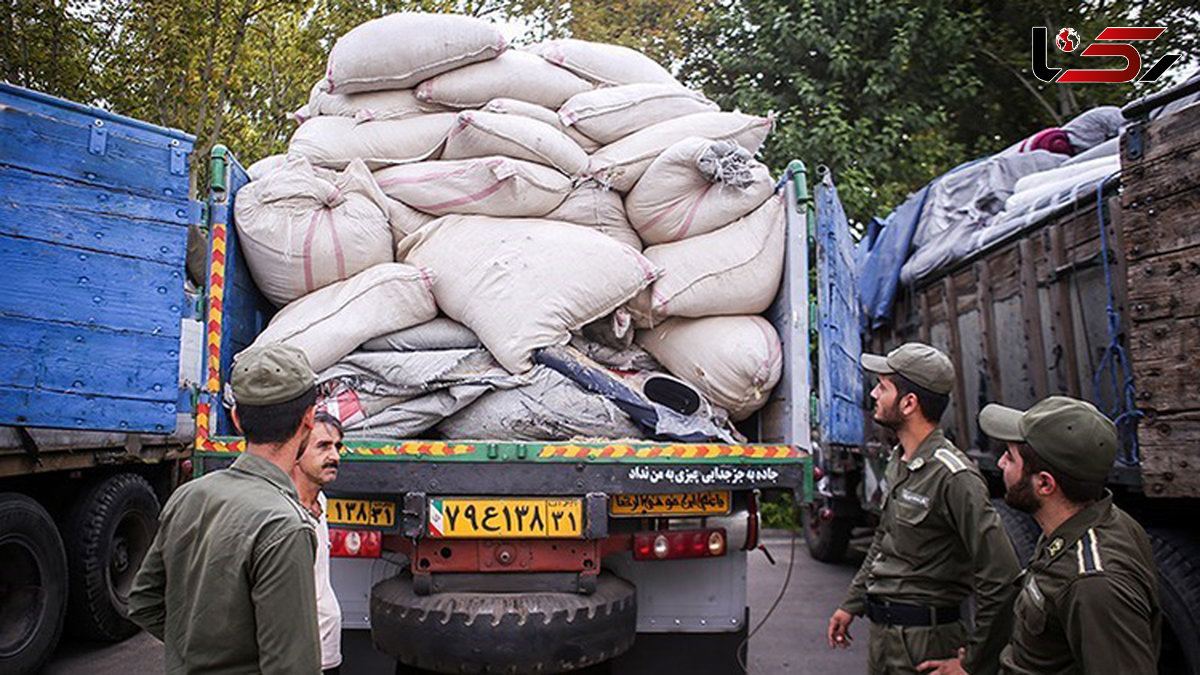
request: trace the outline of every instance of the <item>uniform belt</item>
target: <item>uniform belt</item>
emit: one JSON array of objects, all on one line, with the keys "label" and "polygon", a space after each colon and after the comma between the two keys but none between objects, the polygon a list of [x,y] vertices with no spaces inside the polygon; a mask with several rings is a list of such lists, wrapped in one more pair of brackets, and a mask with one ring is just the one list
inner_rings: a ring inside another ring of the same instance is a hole
[{"label": "uniform belt", "polygon": [[867,596],[866,603],[866,614],[870,621],[879,624],[910,627],[921,626],[933,626],[957,622],[961,616],[960,607],[935,607],[887,602],[871,596]]}]

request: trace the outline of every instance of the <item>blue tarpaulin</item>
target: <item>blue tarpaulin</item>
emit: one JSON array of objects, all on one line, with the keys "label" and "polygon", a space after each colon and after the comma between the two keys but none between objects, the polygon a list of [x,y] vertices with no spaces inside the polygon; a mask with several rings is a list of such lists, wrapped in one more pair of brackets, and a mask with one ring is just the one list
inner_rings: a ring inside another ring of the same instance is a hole
[{"label": "blue tarpaulin", "polygon": [[863,260],[858,276],[862,329],[873,330],[887,325],[891,319],[892,310],[900,282],[900,272],[909,255],[914,235],[932,183],[915,193],[884,219],[882,229],[871,247],[871,237],[864,237],[857,246],[870,248],[865,258],[856,250],[855,260]]}]

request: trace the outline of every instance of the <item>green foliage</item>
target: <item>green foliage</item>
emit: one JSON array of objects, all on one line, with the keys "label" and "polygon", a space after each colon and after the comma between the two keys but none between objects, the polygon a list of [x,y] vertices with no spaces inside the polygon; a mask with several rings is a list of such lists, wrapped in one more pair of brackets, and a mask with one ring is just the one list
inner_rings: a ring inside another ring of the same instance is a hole
[{"label": "green foliage", "polygon": [[784,529],[797,532],[800,526],[797,509],[792,496],[790,492],[776,493],[773,498],[765,498],[760,505],[760,511],[762,518],[762,524],[763,528]]}]

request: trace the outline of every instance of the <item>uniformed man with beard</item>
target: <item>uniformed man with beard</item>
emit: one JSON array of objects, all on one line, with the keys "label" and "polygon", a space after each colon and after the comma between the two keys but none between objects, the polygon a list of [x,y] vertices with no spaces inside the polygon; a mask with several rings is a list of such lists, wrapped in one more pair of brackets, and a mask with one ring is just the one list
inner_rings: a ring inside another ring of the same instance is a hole
[{"label": "uniformed man with beard", "polygon": [[[975,675],[995,673],[1000,652],[1008,638],[1011,616],[1012,581],[1020,571],[1015,552],[991,503],[983,477],[971,460],[946,439],[938,424],[949,402],[955,371],[947,355],[928,345],[909,342],[884,356],[863,354],[862,366],[879,377],[873,392],[875,421],[893,430],[898,440],[885,471],[881,519],[871,547],[844,600],[828,622],[827,638],[831,647],[847,648],[851,640],[849,629],[855,615],[866,615],[870,622],[868,666],[871,675],[906,675],[919,672],[918,667],[928,660],[944,660],[948,667],[962,663]],[[959,608],[972,592],[977,600],[973,629],[969,630]]]},{"label": "uniformed man with beard", "polygon": [[1008,504],[1031,514],[1043,531],[1028,569],[1015,584],[1020,588],[1014,605],[1015,624],[1011,642],[1001,654],[1001,669],[1007,675],[1154,675],[1161,635],[1161,611],[1151,547],[1145,532],[1135,520],[1112,503],[1112,494],[1104,488],[1117,451],[1118,438],[1114,424],[1090,403],[1053,395],[1024,412],[993,404],[983,408],[978,419],[983,432],[1008,444],[1001,461]]}]

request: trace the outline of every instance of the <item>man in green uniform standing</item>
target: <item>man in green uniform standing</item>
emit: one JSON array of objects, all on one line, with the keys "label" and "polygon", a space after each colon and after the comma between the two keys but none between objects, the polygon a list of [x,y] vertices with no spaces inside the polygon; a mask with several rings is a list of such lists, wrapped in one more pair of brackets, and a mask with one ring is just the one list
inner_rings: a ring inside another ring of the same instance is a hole
[{"label": "man in green uniform standing", "polygon": [[290,474],[313,426],[316,379],[302,350],[277,344],[247,351],[235,362],[231,379],[236,404],[232,417],[246,438],[247,448],[227,470],[217,471],[182,486],[170,498],[161,515],[158,532],[134,582],[129,598],[130,618],[165,643],[165,666],[168,673],[317,675],[321,671],[314,582],[315,526],[299,502]]},{"label": "man in green uniform standing", "polygon": [[1015,625],[1011,641],[1000,658],[1005,675],[1154,675],[1161,635],[1161,613],[1152,551],[1146,533],[1134,519],[1114,505],[1104,484],[1117,452],[1118,438],[1114,424],[1088,402],[1053,395],[1024,412],[993,404],[984,408],[979,415],[980,427],[990,436],[1008,443],[1001,460],[1008,504],[1033,515],[1043,532],[1029,567],[1018,581],[1019,591],[1014,605]]},{"label": "man in green uniform standing", "polygon": [[[874,421],[893,429],[899,442],[888,463],[883,484],[882,516],[871,547],[841,606],[830,619],[827,634],[830,647],[848,647],[851,640],[849,628],[854,616],[864,614],[871,620],[868,662],[871,675],[906,675],[918,672],[918,665],[928,660],[952,658],[961,653],[963,662],[976,675],[996,672],[999,653],[1007,640],[1011,617],[1012,582],[1019,572],[1017,557],[989,498],[984,478],[971,461],[947,440],[938,426],[955,379],[953,366],[944,353],[927,345],[909,342],[884,356],[862,355],[863,368],[880,376],[871,394],[875,400]],[[974,592],[976,600],[974,628],[969,632],[959,610],[964,600]]]}]

